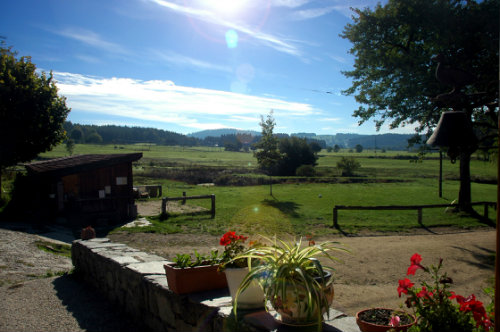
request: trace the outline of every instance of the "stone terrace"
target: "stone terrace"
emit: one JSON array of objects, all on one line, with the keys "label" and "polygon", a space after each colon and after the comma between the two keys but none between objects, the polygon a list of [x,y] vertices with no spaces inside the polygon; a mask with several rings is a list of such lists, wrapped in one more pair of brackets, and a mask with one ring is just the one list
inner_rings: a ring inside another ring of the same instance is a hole
[{"label": "stone terrace", "polygon": [[[237,321],[232,312],[231,298],[227,289],[184,295],[178,295],[169,290],[163,265],[169,262],[162,257],[142,252],[119,243],[114,243],[105,237],[86,241],[78,240],[74,241],[72,247],[72,260],[77,272],[86,281],[98,289],[110,300],[121,307],[136,320],[157,331],[288,331],[287,327],[279,324],[274,320],[272,312],[268,313],[264,311],[242,312]],[[336,310],[330,309],[330,319],[323,324],[323,331],[360,332],[353,317],[349,317]]]}]

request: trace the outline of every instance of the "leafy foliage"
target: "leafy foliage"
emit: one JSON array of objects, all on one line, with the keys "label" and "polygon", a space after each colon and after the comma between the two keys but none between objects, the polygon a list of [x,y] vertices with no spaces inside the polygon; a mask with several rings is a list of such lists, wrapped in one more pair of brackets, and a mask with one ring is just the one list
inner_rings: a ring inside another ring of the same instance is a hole
[{"label": "leafy foliage", "polygon": [[350,176],[354,175],[354,172],[361,167],[361,164],[353,157],[342,157],[337,163],[337,168],[339,168],[342,172],[342,176]]},{"label": "leafy foliage", "polygon": [[0,169],[21,162],[32,160],[40,153],[49,150],[63,140],[66,134],[63,128],[63,124],[70,110],[66,105],[64,97],[58,96],[57,89],[51,72],[48,76],[44,71],[39,75],[36,71],[36,66],[31,61],[30,57],[17,58],[17,53],[1,44],[0,49]]},{"label": "leafy foliage", "polygon": [[264,170],[270,174],[274,174],[277,172],[278,166],[282,156],[278,149],[278,139],[273,133],[274,128],[276,124],[272,110],[267,116],[265,120],[262,115],[260,125],[262,129],[262,135],[261,140],[254,145],[258,150],[253,153],[261,169]]},{"label": "leafy foliage", "polygon": [[[272,239],[262,236],[269,245],[259,245],[236,257],[235,260],[245,258],[252,261],[252,265],[248,274],[241,283],[237,293],[234,305],[235,313],[237,309],[238,295],[243,291],[255,280],[260,284],[264,291],[266,300],[276,302],[280,297],[284,303],[289,295],[286,290],[295,294],[294,299],[288,298],[288,300],[297,301],[297,307],[302,306],[298,302],[303,300],[301,296],[306,289],[305,300],[307,304],[305,309],[311,319],[321,321],[323,311],[316,308],[324,309],[329,306],[325,289],[333,282],[333,278],[325,279],[325,271],[333,271],[333,267],[323,266],[317,258],[324,257],[331,261],[338,261],[338,259],[330,254],[331,251],[347,251],[336,242],[330,241],[303,247],[301,240],[289,243],[281,240]],[[320,277],[318,281],[315,277]]]},{"label": "leafy foliage", "polygon": [[307,165],[316,166],[318,157],[306,140],[295,137],[283,138],[279,141],[279,152],[283,155],[279,162],[279,175],[295,175],[297,168],[302,165]]},{"label": "leafy foliage", "polygon": [[[465,331],[488,331],[492,326],[491,322],[483,305],[482,302],[476,300],[474,293],[467,298],[448,290],[453,281],[446,273],[441,274],[443,260],[441,259],[438,265],[428,267],[421,265],[421,257],[417,252],[410,258],[411,264],[407,271],[407,275],[415,275],[416,271],[421,269],[432,277],[432,283],[422,282],[422,288],[416,288],[412,282],[407,278],[399,281],[398,293],[400,297],[402,293],[407,295],[406,303],[407,307],[414,308],[417,318],[417,324],[410,329],[410,331],[423,332],[441,331],[446,332]],[[452,302],[456,300],[457,304]]]},{"label": "leafy foliage", "polygon": [[354,113],[361,123],[373,118],[378,129],[387,120],[391,119],[390,128],[416,123],[419,131],[429,128],[437,123],[440,113],[438,106],[429,99],[452,88],[440,85],[434,76],[434,64],[430,59],[437,54],[443,54],[452,66],[475,74],[478,79],[467,92],[485,92],[484,99],[498,104],[498,60],[499,22],[498,18],[499,4],[496,0],[475,1],[421,0],[402,1],[390,0],[386,5],[379,4],[373,9],[355,9],[354,23],[346,25],[341,36],[354,44],[350,51],[355,57],[354,70],[344,72],[345,76],[352,79],[352,86],[343,92],[347,95],[354,95],[357,102],[364,105],[359,107]]}]

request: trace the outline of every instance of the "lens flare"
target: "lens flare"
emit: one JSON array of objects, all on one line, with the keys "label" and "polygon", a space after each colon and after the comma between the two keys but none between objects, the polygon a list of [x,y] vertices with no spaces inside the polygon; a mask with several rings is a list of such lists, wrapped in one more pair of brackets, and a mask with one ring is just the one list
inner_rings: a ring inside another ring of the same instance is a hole
[{"label": "lens flare", "polygon": [[238,45],[238,33],[234,30],[231,29],[227,31],[225,35],[227,47],[230,48],[236,48]]}]

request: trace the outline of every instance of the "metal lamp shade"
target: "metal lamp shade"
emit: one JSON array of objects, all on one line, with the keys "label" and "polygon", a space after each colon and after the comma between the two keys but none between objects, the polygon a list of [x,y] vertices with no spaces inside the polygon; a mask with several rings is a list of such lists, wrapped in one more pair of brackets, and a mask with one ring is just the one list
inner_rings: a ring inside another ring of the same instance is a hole
[{"label": "metal lamp shade", "polygon": [[465,112],[459,111],[446,111],[448,112],[443,112],[436,128],[431,136],[427,141],[427,144],[433,146],[453,148],[463,148],[476,146],[477,142],[477,138],[472,130],[472,126]]},{"label": "metal lamp shade", "polygon": [[446,111],[448,112],[443,112],[436,128],[431,136],[426,143],[429,145],[441,147],[449,149],[447,153],[453,162],[456,160],[462,151],[466,151],[471,152],[475,150],[477,146],[477,138],[474,134],[470,120],[467,117],[466,113],[461,111]]}]

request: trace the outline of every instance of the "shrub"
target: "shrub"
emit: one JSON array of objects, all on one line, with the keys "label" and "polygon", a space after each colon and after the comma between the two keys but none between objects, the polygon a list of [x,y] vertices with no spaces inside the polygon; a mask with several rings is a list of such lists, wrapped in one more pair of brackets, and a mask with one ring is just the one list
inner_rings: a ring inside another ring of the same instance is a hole
[{"label": "shrub", "polygon": [[362,166],[360,164],[355,158],[351,157],[342,157],[340,161],[337,162],[337,168],[339,168],[342,172],[342,176],[350,176],[354,175],[354,172]]},{"label": "shrub", "polygon": [[296,170],[296,175],[298,176],[309,177],[313,177],[317,174],[316,173],[314,166],[310,165],[302,165]]}]

